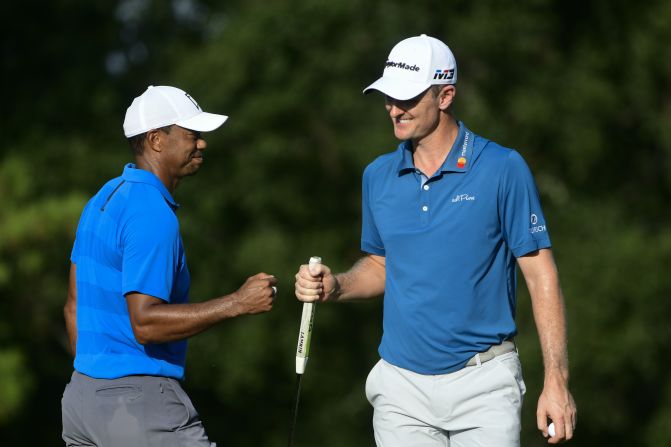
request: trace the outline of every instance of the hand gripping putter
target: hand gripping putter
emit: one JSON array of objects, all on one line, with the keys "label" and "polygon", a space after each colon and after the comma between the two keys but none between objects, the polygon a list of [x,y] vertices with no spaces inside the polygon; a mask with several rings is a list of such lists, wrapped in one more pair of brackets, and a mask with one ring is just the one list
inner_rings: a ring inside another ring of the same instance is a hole
[{"label": "hand gripping putter", "polygon": [[[291,426],[288,446],[292,447],[293,443],[294,428],[296,423],[302,378],[307,364],[311,337],[315,310],[315,303],[311,302],[304,302],[296,352],[296,363],[297,385],[293,417],[293,421]],[[321,264],[321,258],[314,256],[310,258],[308,266],[310,273],[313,273],[315,266]]]}]

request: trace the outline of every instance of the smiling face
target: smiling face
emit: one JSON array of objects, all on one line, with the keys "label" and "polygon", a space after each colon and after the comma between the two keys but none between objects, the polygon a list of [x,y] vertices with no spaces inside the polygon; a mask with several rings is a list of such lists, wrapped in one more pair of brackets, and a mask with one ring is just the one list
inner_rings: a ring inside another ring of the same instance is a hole
[{"label": "smiling face", "polygon": [[397,100],[385,95],[385,107],[393,123],[395,136],[401,140],[411,140],[416,144],[433,133],[441,123],[441,112],[447,110],[452,101],[454,88],[445,86],[440,90],[429,88],[416,97],[408,100]]},{"label": "smiling face", "polygon": [[173,177],[178,179],[187,176],[194,175],[203,163],[203,152],[207,145],[200,132],[186,129],[176,125],[172,125],[169,132],[164,134],[162,144],[163,148],[162,163]]}]

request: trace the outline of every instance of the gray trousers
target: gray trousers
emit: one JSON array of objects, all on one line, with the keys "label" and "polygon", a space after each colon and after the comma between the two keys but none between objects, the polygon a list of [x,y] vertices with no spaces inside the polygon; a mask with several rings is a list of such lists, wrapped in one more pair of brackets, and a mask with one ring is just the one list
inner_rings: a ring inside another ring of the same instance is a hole
[{"label": "gray trousers", "polygon": [[67,446],[123,447],[176,447],[180,446],[217,447],[208,440],[201,421],[189,398],[177,380],[163,377],[147,376],[132,376],[115,379],[95,379],[79,373],[75,371],[63,394],[62,403],[63,439]]},{"label": "gray trousers", "polygon": [[525,387],[517,352],[510,352],[473,366],[468,366],[456,372],[442,375],[422,375],[394,366],[381,359],[370,372],[366,385],[366,396],[374,408],[373,425],[377,447],[397,447],[401,446],[430,447],[520,447],[521,409]]}]

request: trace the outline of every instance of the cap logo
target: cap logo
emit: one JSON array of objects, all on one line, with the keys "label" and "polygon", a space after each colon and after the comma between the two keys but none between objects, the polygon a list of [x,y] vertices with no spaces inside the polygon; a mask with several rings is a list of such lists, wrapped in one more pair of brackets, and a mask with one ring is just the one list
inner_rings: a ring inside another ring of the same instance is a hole
[{"label": "cap logo", "polygon": [[188,93],[184,92],[184,94],[194,105],[198,110],[202,111],[202,110],[198,104]]},{"label": "cap logo", "polygon": [[412,65],[412,66],[404,62],[396,62],[389,60],[385,63],[385,68],[398,68],[413,71],[420,71],[420,68],[416,65]]},{"label": "cap logo", "polygon": [[433,79],[438,79],[443,80],[441,79],[449,80],[453,79],[454,75],[454,69],[446,69],[442,70],[436,70]]},{"label": "cap logo", "polygon": [[467,162],[467,159],[464,157],[460,157],[457,162],[457,167],[460,168],[464,168]]}]

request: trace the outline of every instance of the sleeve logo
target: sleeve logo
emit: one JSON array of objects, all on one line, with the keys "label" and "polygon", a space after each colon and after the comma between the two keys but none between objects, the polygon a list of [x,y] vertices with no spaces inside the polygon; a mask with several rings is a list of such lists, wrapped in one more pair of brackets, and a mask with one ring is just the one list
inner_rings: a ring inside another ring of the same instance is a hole
[{"label": "sleeve logo", "polygon": [[537,215],[532,213],[530,217],[530,222],[532,226],[529,228],[529,232],[533,234],[536,233],[546,232],[546,225],[542,224],[543,225],[537,225],[538,221],[538,217]]}]

